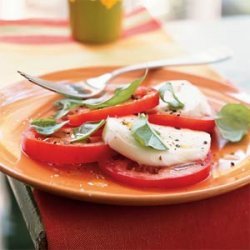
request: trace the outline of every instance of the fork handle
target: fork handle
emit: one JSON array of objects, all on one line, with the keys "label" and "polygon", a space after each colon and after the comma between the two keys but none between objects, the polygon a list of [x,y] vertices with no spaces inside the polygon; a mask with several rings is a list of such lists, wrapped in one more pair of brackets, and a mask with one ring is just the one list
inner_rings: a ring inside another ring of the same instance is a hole
[{"label": "fork handle", "polygon": [[168,59],[159,60],[127,66],[120,68],[117,69],[112,72],[111,73],[111,78],[113,78],[124,73],[126,73],[132,71],[147,69],[154,69],[169,66],[167,67],[174,66],[184,66],[195,65],[208,64],[223,61],[228,59],[232,56],[228,54],[227,54],[220,56],[215,57],[203,52],[203,53],[193,55],[189,55],[181,57]]}]

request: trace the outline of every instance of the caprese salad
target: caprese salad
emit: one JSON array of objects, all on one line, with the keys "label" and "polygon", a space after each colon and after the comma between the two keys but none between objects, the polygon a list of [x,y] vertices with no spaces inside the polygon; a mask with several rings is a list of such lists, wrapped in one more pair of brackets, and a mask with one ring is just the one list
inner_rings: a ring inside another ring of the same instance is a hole
[{"label": "caprese salad", "polygon": [[227,104],[216,114],[202,92],[190,82],[184,80],[163,82],[153,88],[141,86],[144,78],[135,80],[131,83],[118,88],[110,87],[104,96],[93,99],[83,100],[64,98],[55,103],[57,111],[53,117],[35,119],[31,121],[30,126],[24,133],[22,143],[23,152],[34,160],[52,165],[63,166],[78,164],[82,164],[96,162],[104,174],[123,184],[139,187],[176,188],[194,184],[203,180],[209,176],[212,158],[210,153],[211,141],[210,132],[219,131],[219,135],[232,142],[238,142],[248,133],[250,126],[250,109],[242,104]]}]

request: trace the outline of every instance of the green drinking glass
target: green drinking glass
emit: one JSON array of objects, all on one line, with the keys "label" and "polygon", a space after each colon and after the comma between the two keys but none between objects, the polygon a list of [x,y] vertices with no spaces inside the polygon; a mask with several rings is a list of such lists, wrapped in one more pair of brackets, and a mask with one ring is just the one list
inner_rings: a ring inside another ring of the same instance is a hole
[{"label": "green drinking glass", "polygon": [[122,0],[68,0],[69,4],[70,23],[72,35],[75,40],[85,43],[108,43],[114,41],[119,38],[122,28],[122,17],[123,15]]}]

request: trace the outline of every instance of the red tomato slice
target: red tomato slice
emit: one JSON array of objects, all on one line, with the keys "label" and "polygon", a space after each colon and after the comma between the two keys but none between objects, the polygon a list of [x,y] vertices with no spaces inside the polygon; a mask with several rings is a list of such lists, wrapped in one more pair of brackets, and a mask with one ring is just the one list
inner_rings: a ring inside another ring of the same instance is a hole
[{"label": "red tomato slice", "polygon": [[200,118],[196,117],[180,116],[174,114],[164,113],[151,113],[153,114],[149,114],[149,122],[160,125],[169,126],[180,128],[184,128],[201,131],[211,132],[213,131],[215,127],[215,123],[214,119],[210,118]]},{"label": "red tomato slice", "polygon": [[159,94],[156,90],[149,88],[143,87],[139,87],[133,96],[134,98],[122,104],[117,105],[101,109],[93,110],[86,108],[81,107],[75,110],[74,114],[68,115],[67,118],[70,122],[70,126],[79,126],[83,123],[89,121],[98,121],[104,119],[108,117],[119,117],[133,114],[143,112],[148,109],[150,109],[158,105],[159,101]]},{"label": "red tomato slice", "polygon": [[22,143],[22,147],[23,151],[31,158],[38,161],[51,164],[60,165],[69,165],[85,163],[95,162],[100,159],[112,156],[115,152],[107,145],[106,145],[101,141],[101,137],[96,136],[89,139],[88,143],[76,143],[70,144],[69,139],[69,129],[65,129],[59,132],[52,136],[48,137],[43,136],[38,134],[35,130],[29,128],[24,134]]},{"label": "red tomato slice", "polygon": [[209,154],[206,159],[194,162],[185,163],[183,164],[166,167],[159,167],[140,165],[133,161],[120,155],[107,159],[98,163],[103,172],[112,177],[116,180],[122,183],[129,185],[138,187],[159,188],[178,188],[194,184],[203,180],[209,176],[210,171],[211,159]]}]

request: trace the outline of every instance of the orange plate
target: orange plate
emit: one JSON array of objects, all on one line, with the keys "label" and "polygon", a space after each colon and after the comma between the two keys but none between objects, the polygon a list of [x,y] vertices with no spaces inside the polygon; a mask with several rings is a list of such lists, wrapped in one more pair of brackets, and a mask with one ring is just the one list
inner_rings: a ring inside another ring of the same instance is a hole
[{"label": "orange plate", "polygon": [[[54,193],[72,198],[96,202],[123,205],[154,205],[178,203],[203,199],[231,191],[249,183],[250,181],[250,162],[249,151],[250,153],[249,135],[240,143],[225,145],[225,141],[219,141],[214,139],[212,147],[214,161],[211,176],[204,181],[195,185],[186,188],[162,190],[156,189],[138,189],[116,183],[112,179],[103,176],[95,165],[89,165],[85,167],[77,167],[68,169],[43,165],[36,162],[23,155],[21,151],[21,138],[22,132],[26,129],[31,118],[42,117],[46,116],[54,111],[52,103],[61,96],[53,93],[31,84],[27,81],[23,81],[0,91],[0,170],[9,175],[39,189],[45,190]],[[156,70],[150,72],[145,82],[145,85],[153,85],[165,80],[184,79],[188,80],[199,87],[208,97],[215,110],[217,110],[224,104],[230,102],[237,102],[246,103],[250,98],[240,92],[232,86],[226,83],[219,82],[196,76],[168,70]],[[62,81],[67,80],[74,81],[100,74],[114,69],[110,67],[75,69],[49,74],[43,77],[49,80]],[[120,83],[128,82],[139,76],[138,73],[131,73],[118,78],[115,82]],[[231,166],[231,161],[235,162],[235,166]]]}]

